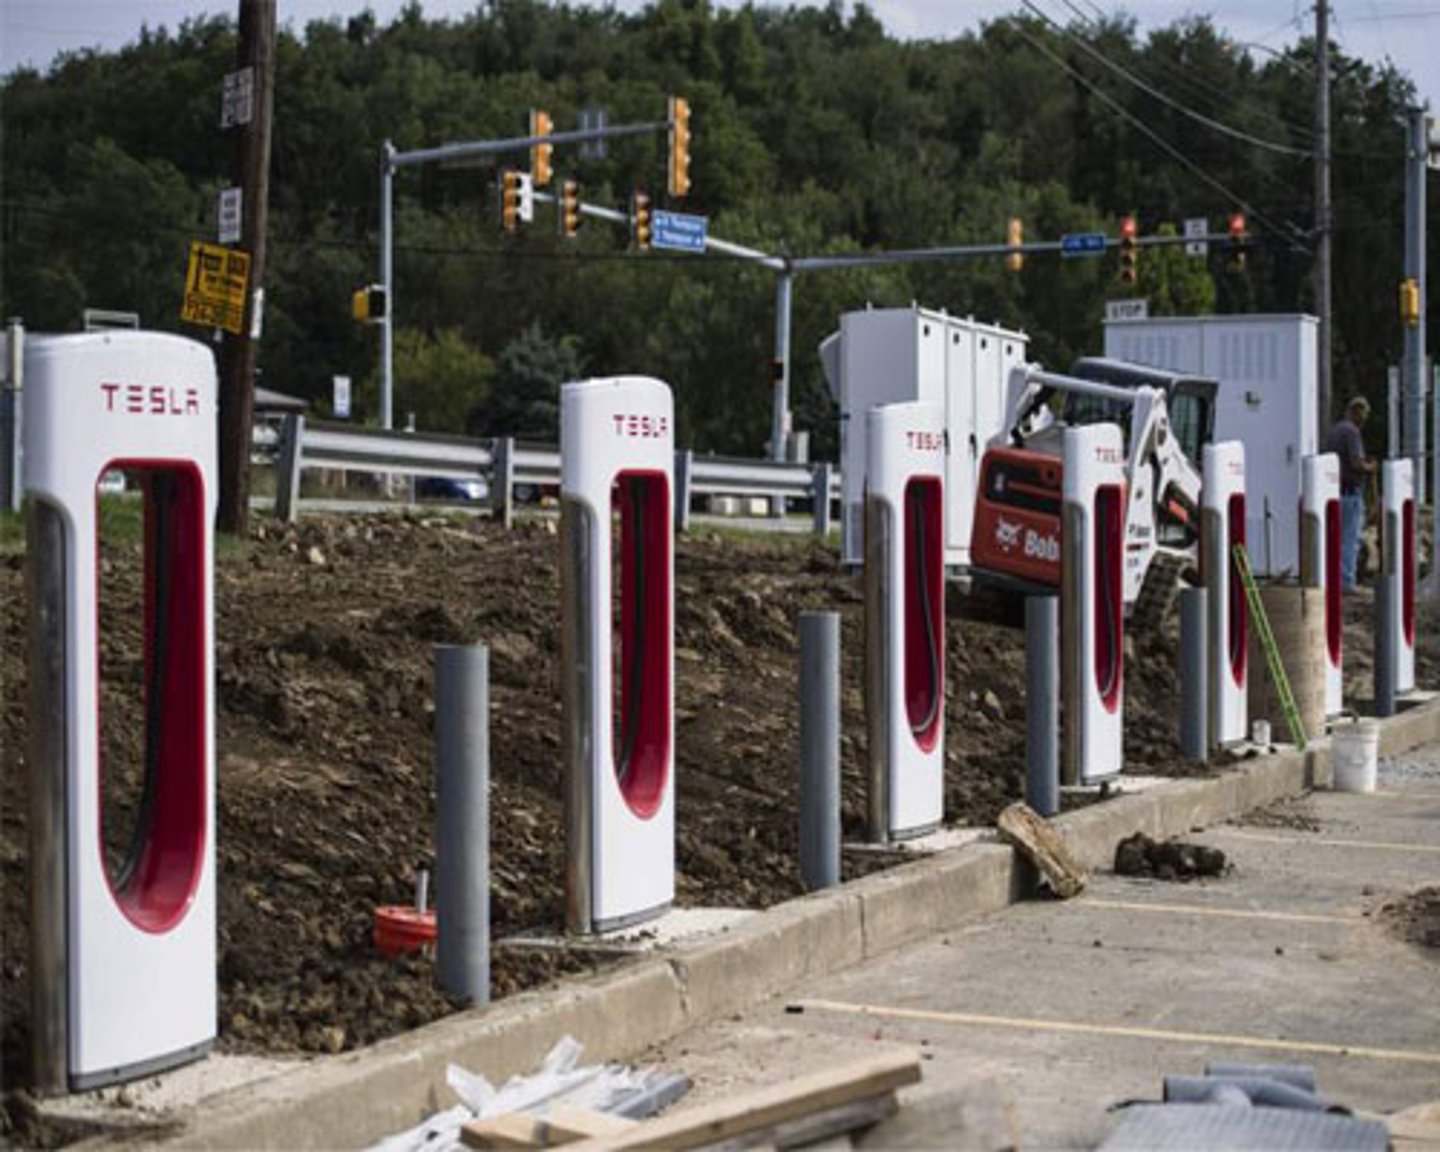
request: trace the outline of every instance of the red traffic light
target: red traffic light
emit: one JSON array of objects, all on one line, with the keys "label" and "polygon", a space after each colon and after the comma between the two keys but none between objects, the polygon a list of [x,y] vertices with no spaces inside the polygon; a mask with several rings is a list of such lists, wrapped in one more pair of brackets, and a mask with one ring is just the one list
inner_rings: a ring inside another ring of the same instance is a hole
[{"label": "red traffic light", "polygon": [[1246,220],[1244,214],[1240,213],[1233,213],[1229,219],[1229,233],[1232,239],[1239,240],[1245,236],[1246,230]]},{"label": "red traffic light", "polygon": [[1132,216],[1124,216],[1120,222],[1120,236],[1122,240],[1132,242],[1137,238],[1138,232],[1138,226],[1136,217]]}]

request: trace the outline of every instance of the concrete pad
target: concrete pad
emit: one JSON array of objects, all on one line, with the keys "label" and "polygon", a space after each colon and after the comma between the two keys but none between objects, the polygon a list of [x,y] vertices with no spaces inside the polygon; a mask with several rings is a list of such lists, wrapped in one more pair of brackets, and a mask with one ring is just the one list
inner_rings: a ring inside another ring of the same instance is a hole
[{"label": "concrete pad", "polygon": [[[451,1060],[495,1079],[533,1069],[557,1039],[568,1033],[585,1045],[588,1060],[627,1059],[704,1021],[726,1018],[791,987],[815,988],[871,971],[866,958],[903,960],[955,938],[969,946],[994,930],[982,917],[1020,898],[1025,875],[1008,846],[971,844],[782,905],[696,943],[677,945],[616,971],[447,1018],[364,1051],[313,1061],[298,1070],[225,1094],[186,1114],[179,1143],[200,1147],[306,1147],[363,1144],[411,1125],[451,1102],[443,1072]],[[1117,841],[1139,830],[1157,838],[1237,815],[1248,806],[1300,791],[1315,777],[1316,752],[1243,762],[1219,777],[1159,785],[1061,816],[1054,825],[1086,868],[1107,869]],[[1065,990],[1080,1003],[1129,987],[1125,950],[1109,951],[1103,981],[1086,987],[1075,980],[1085,967],[1078,952],[1044,973],[1031,963],[1039,941],[1017,941],[1003,956],[985,955],[963,971],[950,953],[916,985],[968,1004],[971,982],[1001,967],[1029,991]],[[1090,1054],[1072,1060],[1053,1039],[1008,1056],[1003,1044],[984,1069],[1010,1085],[1034,1071],[1082,1074],[1095,1060]],[[1247,841],[1242,860],[1275,859],[1277,892],[1323,872],[1338,850]],[[1431,701],[1381,723],[1381,754],[1391,757],[1440,738],[1440,701]],[[1173,998],[1186,990],[1185,981],[1230,971],[1208,948],[1212,935],[1194,935],[1198,968],[1171,971],[1165,992]],[[1066,1115],[1066,1103],[1095,1109],[1089,1088],[1080,1098],[1063,1080],[1047,1082],[1056,1121]],[[1355,804],[1357,822],[1401,805],[1370,797],[1324,794],[1316,802]],[[1418,990],[1434,975],[1390,971],[1393,948],[1374,958],[1386,989],[1403,976]],[[1137,1093],[1157,1086],[1153,1051],[1138,1063],[1127,1088]],[[1272,985],[1275,994],[1306,988],[1312,974],[1290,971]],[[1434,770],[1400,782],[1440,794],[1440,752]],[[1433,835],[1434,821],[1390,826],[1395,835]],[[1421,876],[1412,857],[1390,852],[1411,883]],[[1208,992],[1223,1003],[1238,991],[1222,983]],[[905,1030],[871,1022],[866,1036]],[[1421,1013],[1417,1023],[1440,1036],[1440,1024]],[[1022,920],[1032,909],[1063,906],[1052,902],[1017,907]],[[1352,878],[1349,901],[1369,899]],[[1170,1063],[1175,1071],[1193,1070],[1194,1064]],[[1425,858],[1426,877],[1440,857]],[[865,980],[900,980],[871,973]],[[1360,997],[1358,1012],[1375,1003]]]}]

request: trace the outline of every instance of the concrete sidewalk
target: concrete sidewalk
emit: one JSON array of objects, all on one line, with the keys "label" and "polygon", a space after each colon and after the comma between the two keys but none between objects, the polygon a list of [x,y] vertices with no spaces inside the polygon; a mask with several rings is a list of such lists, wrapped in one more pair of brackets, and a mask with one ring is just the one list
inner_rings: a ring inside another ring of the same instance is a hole
[{"label": "concrete sidewalk", "polygon": [[1127,1099],[1159,1099],[1162,1073],[1199,1075],[1208,1061],[1312,1064],[1322,1096],[1357,1109],[1389,1111],[1440,1098],[1440,952],[1395,940],[1373,914],[1388,899],[1440,881],[1440,744],[1382,763],[1380,791],[1372,796],[1321,792],[1185,837],[1224,849],[1234,867],[1224,878],[1181,885],[1098,874],[1074,902],[1032,901],[992,914],[950,932],[794,989],[750,1011],[693,1030],[645,1055],[698,1081],[687,1107],[750,1085],[805,1073],[893,1044],[913,1045],[925,1053],[925,1081],[905,1098],[929,1126],[912,1135],[918,1146],[988,1147],[1007,1126],[1027,1148],[1094,1148],[1115,1120],[1106,1107]]}]

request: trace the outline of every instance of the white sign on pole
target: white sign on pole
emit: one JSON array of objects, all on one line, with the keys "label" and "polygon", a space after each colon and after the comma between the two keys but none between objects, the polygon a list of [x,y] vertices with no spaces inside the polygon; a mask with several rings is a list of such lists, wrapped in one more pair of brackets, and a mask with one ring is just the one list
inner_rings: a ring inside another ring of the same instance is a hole
[{"label": "white sign on pole", "polygon": [[241,237],[243,208],[243,190],[237,186],[220,190],[218,205],[218,243],[225,245],[238,243]]},{"label": "white sign on pole", "polygon": [[1208,242],[1204,239],[1209,233],[1209,224],[1207,218],[1187,218],[1184,222],[1184,234],[1187,238],[1186,249],[1186,254],[1195,257],[1205,257],[1208,253]]},{"label": "white sign on pole", "polygon": [[1107,301],[1105,309],[1105,321],[1111,321],[1143,320],[1148,318],[1148,300],[1143,298],[1121,299]]},{"label": "white sign on pole", "polygon": [[220,125],[222,129],[247,125],[252,121],[254,112],[254,67],[247,66],[241,69],[226,74],[223,82],[221,120]]},{"label": "white sign on pole", "polygon": [[349,376],[336,375],[332,378],[333,390],[332,408],[335,416],[341,419],[348,419],[351,415],[351,380]]},{"label": "white sign on pole", "polygon": [[252,303],[250,339],[257,341],[261,339],[263,327],[263,320],[265,300],[265,291],[263,287],[257,287],[252,294]]}]

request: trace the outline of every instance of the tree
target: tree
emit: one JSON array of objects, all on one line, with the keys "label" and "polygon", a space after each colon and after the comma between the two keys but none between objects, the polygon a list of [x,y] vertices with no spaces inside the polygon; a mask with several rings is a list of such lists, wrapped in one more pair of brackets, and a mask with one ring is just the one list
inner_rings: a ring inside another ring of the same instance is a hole
[{"label": "tree", "polygon": [[469,423],[471,432],[486,435],[499,435],[556,442],[559,434],[559,390],[561,383],[581,378],[582,364],[578,341],[571,337],[552,339],[546,335],[540,323],[536,320],[500,351],[495,382],[488,400],[471,412]]}]

